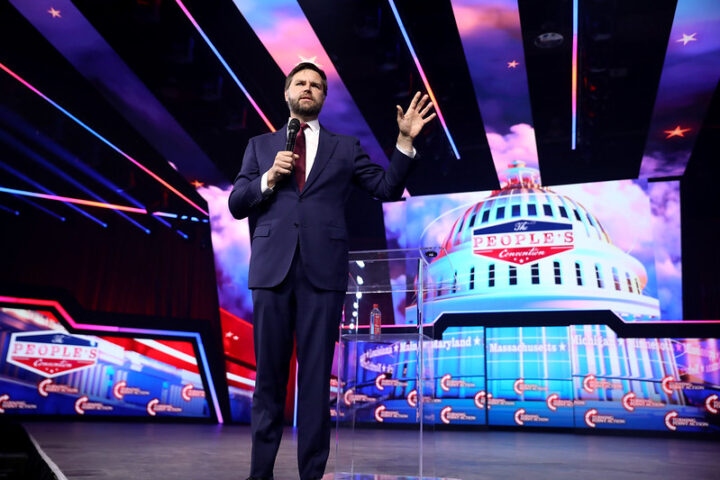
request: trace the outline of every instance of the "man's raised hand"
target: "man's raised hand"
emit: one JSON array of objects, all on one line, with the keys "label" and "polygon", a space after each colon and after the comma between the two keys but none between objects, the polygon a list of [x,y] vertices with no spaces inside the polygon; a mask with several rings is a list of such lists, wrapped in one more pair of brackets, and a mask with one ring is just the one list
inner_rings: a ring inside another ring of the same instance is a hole
[{"label": "man's raised hand", "polygon": [[421,97],[421,93],[417,92],[413,98],[407,110],[405,113],[399,105],[396,106],[397,114],[397,121],[399,129],[398,144],[402,147],[412,151],[412,141],[420,132],[424,126],[436,117],[436,112],[430,113],[433,108],[432,102],[430,102],[427,93]]}]

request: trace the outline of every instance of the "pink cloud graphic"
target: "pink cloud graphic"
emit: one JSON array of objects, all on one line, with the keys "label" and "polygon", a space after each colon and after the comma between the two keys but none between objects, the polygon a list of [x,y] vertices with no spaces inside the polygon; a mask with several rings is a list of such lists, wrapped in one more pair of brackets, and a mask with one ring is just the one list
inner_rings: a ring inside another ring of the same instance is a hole
[{"label": "pink cloud graphic", "polygon": [[532,168],[539,170],[538,156],[536,146],[536,142],[533,127],[527,124],[515,124],[510,129],[510,133],[504,135],[490,132],[486,135],[491,151],[496,170],[501,184],[507,181],[505,173],[510,163],[514,161],[521,161],[525,162],[526,166]]},{"label": "pink cloud graphic", "polygon": [[482,1],[455,0],[452,4],[458,30],[461,36],[471,35],[494,30],[506,30],[515,31],[520,29],[519,19],[516,2],[506,2],[494,1],[490,2]]},{"label": "pink cloud graphic", "polygon": [[252,304],[251,293],[248,287],[248,271],[250,255],[250,242],[249,229],[247,220],[240,221],[233,218],[228,208],[228,198],[233,186],[222,188],[214,186],[200,187],[198,191],[208,203],[212,233],[212,241],[215,259],[216,275],[220,306],[238,316],[248,320],[252,320]]}]

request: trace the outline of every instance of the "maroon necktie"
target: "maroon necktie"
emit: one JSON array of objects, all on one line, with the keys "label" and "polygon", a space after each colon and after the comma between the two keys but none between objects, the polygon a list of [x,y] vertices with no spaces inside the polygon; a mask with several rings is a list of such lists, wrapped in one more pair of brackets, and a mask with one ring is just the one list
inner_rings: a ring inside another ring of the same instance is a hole
[{"label": "maroon necktie", "polygon": [[306,144],[304,131],[308,126],[307,122],[300,125],[300,130],[297,135],[294,150],[293,152],[299,156],[295,163],[295,173],[296,179],[300,192],[302,192],[306,179]]}]

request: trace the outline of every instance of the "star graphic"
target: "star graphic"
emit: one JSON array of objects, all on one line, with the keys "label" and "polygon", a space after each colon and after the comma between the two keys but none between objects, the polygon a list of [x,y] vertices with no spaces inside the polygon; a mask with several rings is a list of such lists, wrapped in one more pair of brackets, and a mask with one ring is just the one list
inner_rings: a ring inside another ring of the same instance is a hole
[{"label": "star graphic", "polygon": [[689,35],[684,33],[681,39],[676,40],[676,42],[682,42],[684,47],[688,43],[692,41],[697,41],[696,37],[697,33],[693,33]]},{"label": "star graphic", "polygon": [[193,180],[195,181],[191,182],[191,186],[192,184],[196,189],[204,186],[204,183],[197,180]]},{"label": "star graphic", "polygon": [[319,67],[322,67],[322,65],[318,63],[317,62],[317,56],[310,57],[308,58],[304,57],[301,55],[299,55],[300,61],[299,63],[310,63],[314,64]]},{"label": "star graphic", "polygon": [[50,13],[53,18],[61,18],[61,12],[53,7],[51,7],[51,9],[46,12]]},{"label": "star graphic", "polygon": [[561,343],[560,343],[559,347],[561,351],[565,351],[567,347],[567,345],[563,342]]},{"label": "star graphic", "polygon": [[513,62],[507,62],[507,64],[508,68],[512,68],[512,69],[516,68],[519,64],[516,60],[511,61]]},{"label": "star graphic", "polygon": [[474,346],[480,346],[481,344],[481,338],[479,336],[475,336],[474,339]]},{"label": "star graphic", "polygon": [[684,133],[685,133],[691,130],[690,128],[683,129],[678,125],[673,130],[665,131],[663,132],[667,134],[666,139],[677,136],[682,137],[684,137]]}]

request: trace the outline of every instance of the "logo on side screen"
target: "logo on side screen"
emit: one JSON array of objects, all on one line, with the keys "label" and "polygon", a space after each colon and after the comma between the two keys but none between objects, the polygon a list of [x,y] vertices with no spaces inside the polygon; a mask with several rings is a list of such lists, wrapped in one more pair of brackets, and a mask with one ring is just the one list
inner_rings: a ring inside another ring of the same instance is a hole
[{"label": "logo on side screen", "polygon": [[6,362],[45,377],[51,378],[94,366],[97,362],[99,348],[96,342],[80,337],[62,333],[46,332],[16,332],[11,335]]}]

